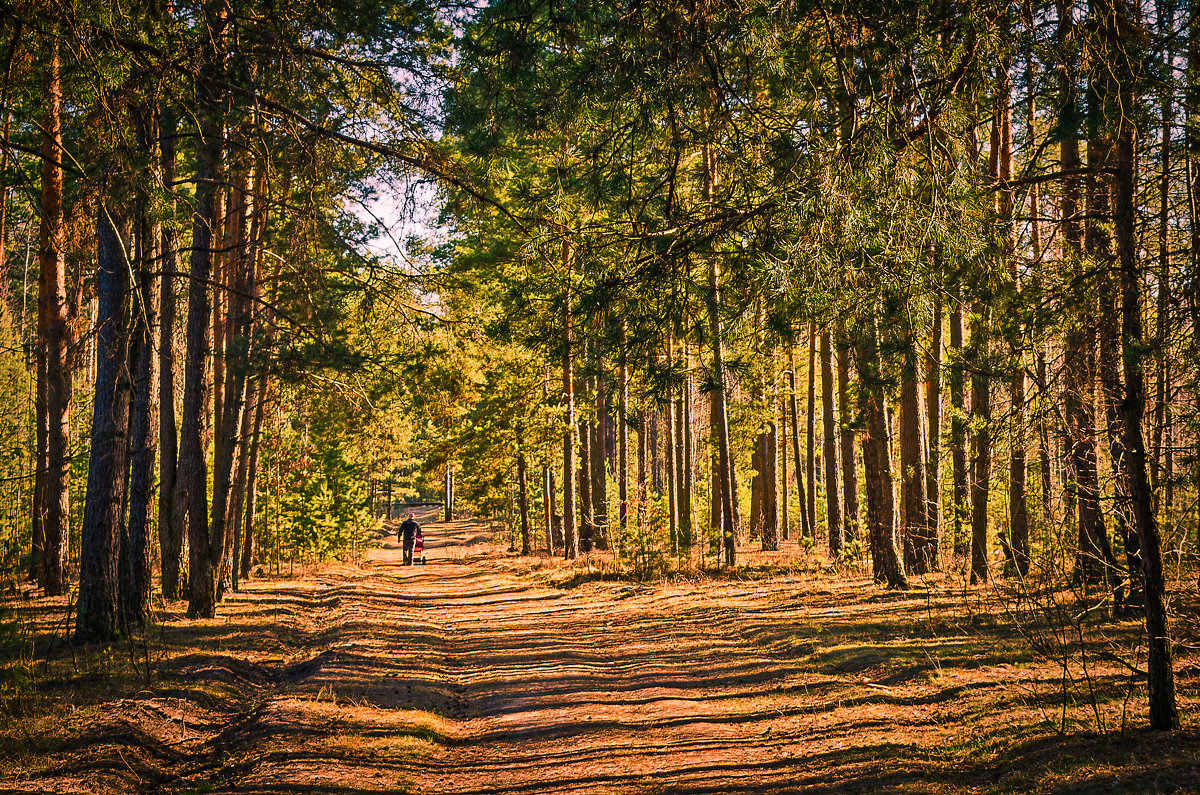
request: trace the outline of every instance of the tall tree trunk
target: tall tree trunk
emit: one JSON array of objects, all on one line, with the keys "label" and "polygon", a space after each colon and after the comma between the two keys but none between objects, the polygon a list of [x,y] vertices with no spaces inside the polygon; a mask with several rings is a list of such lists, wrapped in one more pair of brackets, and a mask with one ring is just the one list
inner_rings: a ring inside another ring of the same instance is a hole
[{"label": "tall tree trunk", "polygon": [[34,517],[34,546],[37,580],[46,595],[60,595],[66,590],[65,571],[69,535],[70,435],[70,405],[72,381],[69,353],[71,342],[68,318],[65,278],[63,199],[63,181],[62,106],[63,94],[58,38],[52,33],[43,74],[45,113],[42,132],[41,213],[39,258],[38,329],[37,444]]},{"label": "tall tree trunk", "polygon": [[950,323],[950,353],[949,385],[951,408],[951,437],[950,442],[952,462],[953,498],[949,517],[953,543],[954,553],[961,556],[967,553],[969,539],[965,529],[970,512],[967,446],[967,412],[964,371],[965,367],[964,332],[961,296],[955,295]]},{"label": "tall tree trunk", "polygon": [[905,566],[911,574],[928,574],[935,568],[936,552],[936,536],[930,532],[930,525],[927,510],[925,462],[920,440],[921,420],[919,407],[920,399],[918,357],[915,345],[915,335],[911,328],[906,328],[903,343],[903,365],[901,377],[900,426],[900,454],[902,522],[901,536],[903,543]]},{"label": "tall tree trunk", "polygon": [[608,433],[608,401],[604,378],[603,363],[597,353],[596,358],[597,374],[595,378],[595,389],[594,406],[596,418],[591,426],[593,434],[589,451],[591,458],[590,472],[592,480],[591,491],[593,508],[594,540],[596,548],[606,551],[609,547],[609,531],[606,440]]},{"label": "tall tree trunk", "polygon": [[[938,548],[941,508],[941,457],[940,453],[942,404],[941,389],[942,302],[939,296],[934,298],[934,313],[925,362],[926,388],[925,400],[926,418],[926,453],[925,468],[926,478],[927,520]],[[940,568],[940,553],[935,553],[933,564],[935,568]]]},{"label": "tall tree trunk", "polygon": [[563,322],[563,355],[562,364],[564,423],[563,438],[563,511],[564,555],[567,560],[578,557],[579,547],[576,520],[576,483],[575,440],[576,427],[574,381],[573,286],[569,243],[564,239],[561,251],[562,266],[568,281],[564,295]]},{"label": "tall tree trunk", "polygon": [[736,565],[736,553],[735,540],[740,531],[735,522],[735,506],[737,502],[737,484],[733,472],[732,456],[726,400],[726,385],[722,326],[720,316],[720,272],[716,257],[710,257],[708,271],[709,290],[708,294],[710,327],[712,346],[714,386],[712,391],[713,431],[719,458],[718,472],[722,522],[722,547],[725,565],[731,568]]},{"label": "tall tree trunk", "polygon": [[97,218],[98,256],[97,287],[96,376],[89,470],[80,547],[80,583],[75,632],[77,641],[109,641],[119,636],[123,625],[119,602],[118,566],[126,496],[131,388],[128,355],[132,289],[128,276],[130,268],[124,253],[128,251],[126,223],[113,208],[102,205]]},{"label": "tall tree trunk", "polygon": [[886,417],[883,385],[880,372],[876,320],[873,314],[862,321],[862,328],[858,330],[859,410],[865,421],[862,444],[867,504],[867,520],[875,581],[896,589],[907,589],[907,580],[895,533],[893,485],[889,447],[889,427]]},{"label": "tall tree trunk", "polygon": [[837,355],[838,401],[839,405],[842,460],[842,488],[844,507],[845,537],[848,542],[860,539],[857,457],[850,407],[849,388],[849,365],[850,353],[844,325],[840,320],[838,326]]},{"label": "tall tree trunk", "polygon": [[684,359],[685,374],[681,389],[680,412],[681,462],[680,483],[680,527],[685,546],[690,549],[694,542],[694,477],[691,380],[690,375],[691,368],[690,351],[685,348]]},{"label": "tall tree trunk", "polygon": [[[126,621],[131,624],[143,622],[148,615],[152,576],[151,565],[151,533],[156,447],[153,432],[157,359],[153,337],[156,320],[154,261],[156,230],[149,221],[144,197],[140,197],[137,215],[137,283],[133,309],[130,360],[134,375],[132,415],[130,423],[131,461],[129,487],[129,513],[126,567],[122,567],[121,608]],[[139,137],[146,154],[152,149],[149,119],[139,121]]]},{"label": "tall tree trunk", "polygon": [[621,345],[619,355],[619,388],[617,421],[618,425],[618,477],[620,538],[624,539],[628,533],[629,517],[629,477],[628,442],[629,409],[628,400],[629,395],[628,346],[626,321],[621,321]]},{"label": "tall tree trunk", "polygon": [[[592,423],[588,421],[578,422],[578,452],[579,464],[577,474],[578,478],[580,517],[579,550],[584,553],[590,553],[593,547],[595,531],[594,504],[592,494],[591,459],[592,435]],[[587,404],[588,398],[586,391],[579,396],[581,404]]]},{"label": "tall tree trunk", "polygon": [[[1121,406],[1124,422],[1125,465],[1141,559],[1148,644],[1148,682],[1151,728],[1170,731],[1179,728],[1172,663],[1172,641],[1169,631],[1160,535],[1153,509],[1142,424],[1145,407],[1144,360],[1148,346],[1143,332],[1135,200],[1136,190],[1135,164],[1137,141],[1135,122],[1123,113],[1118,119],[1116,171],[1113,180],[1114,220],[1121,277],[1121,348],[1126,392]],[[1121,37],[1141,27],[1137,9],[1129,6],[1126,0],[1111,0],[1100,5],[1111,21],[1111,27],[1104,27],[1107,56],[1115,62],[1113,70],[1119,86],[1119,105],[1123,108],[1133,107],[1140,98],[1134,93],[1140,65],[1132,61]]]},{"label": "tall tree trunk", "polygon": [[690,489],[688,482],[688,474],[685,459],[685,450],[689,446],[685,407],[687,388],[686,365],[683,377],[678,386],[674,401],[674,448],[673,459],[677,524],[680,549],[686,554],[690,550],[692,543]]},{"label": "tall tree trunk", "polygon": [[798,501],[801,512],[801,535],[805,538],[815,538],[815,533],[804,481],[805,475],[801,462],[805,460],[801,455],[796,370],[794,351],[793,347],[789,345],[789,368],[788,372],[789,382],[789,397],[791,420],[791,436],[793,447]]},{"label": "tall tree trunk", "polygon": [[[175,358],[174,335],[176,312],[175,278],[180,267],[177,237],[173,221],[175,201],[173,192],[167,191],[167,222],[162,224],[160,233],[162,272],[159,288],[160,322],[158,341],[160,363],[158,388],[160,457],[158,514],[160,558],[160,575],[164,600],[178,599],[184,538],[186,533],[186,514],[176,512],[175,496],[179,448],[175,406]],[[176,170],[176,118],[173,110],[164,102],[160,125],[161,174],[165,185],[174,185]]]},{"label": "tall tree trunk", "polygon": [[781,541],[786,541],[791,539],[790,524],[790,477],[788,465],[788,436],[789,420],[787,407],[788,403],[786,397],[778,397],[775,401],[779,419],[779,435],[783,437],[779,442],[779,449],[778,453],[780,469],[780,521],[781,525],[780,534]]},{"label": "tall tree trunk", "polygon": [[816,370],[816,335],[814,323],[810,322],[808,328],[806,443],[806,472],[807,508],[813,540],[815,541],[819,524],[816,508],[816,420],[815,390]]},{"label": "tall tree trunk", "polygon": [[988,503],[990,488],[991,448],[991,418],[990,381],[985,360],[988,346],[987,327],[991,320],[987,305],[980,303],[974,307],[971,334],[971,358],[972,370],[971,412],[976,429],[972,439],[971,518],[971,584],[987,580],[989,575],[988,548]]},{"label": "tall tree trunk", "polygon": [[221,147],[217,125],[206,119],[201,132],[192,241],[189,268],[189,292],[178,468],[176,484],[177,493],[176,512],[185,511],[189,546],[189,615],[212,618],[216,604],[216,569],[222,549],[214,546],[209,532],[207,491],[208,463],[202,436],[204,423],[203,414],[207,400],[206,365],[209,359],[211,324],[211,291],[208,286],[211,275],[215,197]]},{"label": "tall tree trunk", "polygon": [[214,447],[210,531],[215,559],[218,598],[228,588],[232,588],[232,573],[236,563],[233,526],[236,481],[234,465],[243,427],[246,401],[246,364],[244,357],[249,348],[251,313],[250,297],[253,293],[255,255],[252,239],[251,218],[255,215],[251,194],[257,181],[244,171],[236,180],[231,192],[230,224],[232,230],[226,241],[232,243],[226,271],[228,290],[224,354],[224,395],[219,424],[214,426]]},{"label": "tall tree trunk", "polygon": [[518,488],[522,543],[521,554],[527,556],[532,554],[532,544],[530,528],[528,491],[527,462],[524,452],[519,452],[517,458]]},{"label": "tall tree trunk", "polygon": [[838,444],[837,423],[834,412],[832,345],[831,333],[827,327],[820,336],[821,383],[823,414],[823,467],[829,538],[829,551],[832,560],[841,558],[844,542],[844,527],[841,496],[839,492]]},{"label": "tall tree trunk", "polygon": [[[1094,330],[1090,311],[1078,309],[1079,301],[1074,301],[1075,316],[1070,318],[1064,341],[1064,392],[1070,462],[1076,484],[1075,504],[1078,520],[1077,576],[1086,583],[1106,582],[1110,564],[1115,563],[1100,510],[1100,497],[1094,436],[1095,431],[1093,398],[1095,378]],[[1060,161],[1064,173],[1061,202],[1063,259],[1070,263],[1075,278],[1082,278],[1079,260],[1083,246],[1083,235],[1080,223],[1080,158],[1076,126],[1078,98],[1075,62],[1068,55],[1059,69],[1059,87],[1062,98],[1061,120],[1064,128],[1060,145]],[[1074,39],[1073,0],[1059,0],[1059,35],[1065,42]]]},{"label": "tall tree trunk", "polygon": [[[255,540],[255,522],[257,497],[258,463],[262,432],[262,426],[267,394],[268,382],[265,376],[260,376],[256,382],[256,388],[253,404],[253,421],[249,449],[249,457],[246,484],[246,504],[243,525],[243,539],[240,551],[240,576],[243,581],[249,579],[256,547]],[[388,512],[390,517],[391,509],[391,484],[388,483]]]}]

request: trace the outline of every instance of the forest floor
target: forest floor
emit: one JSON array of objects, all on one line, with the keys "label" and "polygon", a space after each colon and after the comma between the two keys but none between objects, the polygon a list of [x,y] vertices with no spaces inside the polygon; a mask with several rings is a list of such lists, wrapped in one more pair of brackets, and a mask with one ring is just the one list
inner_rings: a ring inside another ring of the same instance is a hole
[{"label": "forest floor", "polygon": [[511,555],[480,524],[427,524],[428,565],[403,566],[394,537],[380,539],[360,566],[328,565],[296,578],[255,579],[227,598],[214,620],[187,620],[175,602],[145,638],[108,649],[67,646],[64,601],[10,596],[0,691],[0,792],[363,793],[501,793],[1200,792],[1200,664],[1190,612],[1177,619],[1181,658],[1175,662],[1185,730],[1172,736],[1146,732],[1145,694],[1136,684],[1138,622],[1101,621],[1081,628],[1077,605],[1058,591],[1016,595],[997,585],[968,589],[955,574],[918,582],[906,593],[880,591],[863,572],[826,572],[817,556],[752,554],[739,574],[639,581],[613,575],[601,560],[573,563]]}]

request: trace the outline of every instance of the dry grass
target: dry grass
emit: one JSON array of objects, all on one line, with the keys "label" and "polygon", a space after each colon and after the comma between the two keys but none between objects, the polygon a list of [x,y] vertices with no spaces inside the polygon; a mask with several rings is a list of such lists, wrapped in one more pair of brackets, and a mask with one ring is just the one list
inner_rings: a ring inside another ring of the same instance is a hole
[{"label": "dry grass", "polygon": [[1138,621],[1107,622],[1062,590],[1009,591],[1008,585],[968,589],[956,574],[927,578],[903,594],[878,590],[861,571],[830,572],[818,555],[745,552],[747,567],[733,574],[700,573],[639,582],[603,555],[575,563],[510,555],[473,524],[463,522],[429,527],[429,566],[402,567],[397,546],[386,538],[361,567],[328,566],[301,579],[254,581],[229,598],[214,621],[188,621],[173,604],[145,641],[106,650],[66,646],[63,601],[24,598],[12,604],[24,633],[6,648],[0,740],[0,790],[24,792],[313,792],[346,795],[376,792],[501,793],[584,792],[989,792],[1200,791],[1200,752],[1197,738],[1194,592],[1178,604],[1179,688],[1186,730],[1170,737],[1145,732],[1145,695],[1139,683]]}]

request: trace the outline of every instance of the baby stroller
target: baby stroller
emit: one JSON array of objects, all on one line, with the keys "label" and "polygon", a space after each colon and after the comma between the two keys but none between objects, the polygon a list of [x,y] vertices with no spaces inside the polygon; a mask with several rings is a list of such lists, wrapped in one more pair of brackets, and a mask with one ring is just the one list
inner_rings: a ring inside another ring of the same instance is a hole
[{"label": "baby stroller", "polygon": [[418,530],[414,537],[413,554],[414,562],[419,561],[423,566],[426,562],[423,540],[423,534]]}]

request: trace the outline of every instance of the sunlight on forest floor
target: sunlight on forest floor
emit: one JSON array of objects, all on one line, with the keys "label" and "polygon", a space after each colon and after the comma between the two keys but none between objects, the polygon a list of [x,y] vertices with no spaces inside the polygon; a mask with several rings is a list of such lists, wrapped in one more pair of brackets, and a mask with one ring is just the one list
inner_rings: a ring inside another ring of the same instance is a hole
[{"label": "sunlight on forest floor", "polygon": [[256,579],[228,597],[215,620],[187,620],[173,603],[144,637],[107,649],[68,646],[64,601],[23,597],[17,603],[0,688],[0,792],[114,792],[523,793],[560,792],[989,792],[1200,791],[1194,612],[1184,612],[1175,629],[1181,641],[1176,668],[1185,730],[1173,736],[1146,733],[1145,694],[1137,682],[1139,621],[1095,621],[1064,591],[1016,592],[1006,584],[967,589],[954,573],[930,578],[905,593],[881,591],[860,571],[827,572],[814,558],[789,568],[779,555],[743,550],[737,574],[680,576],[643,582],[624,575],[606,554],[575,562],[512,555],[478,523],[427,524],[428,564],[405,568],[394,536],[379,539],[360,566],[334,563],[280,579]]}]

